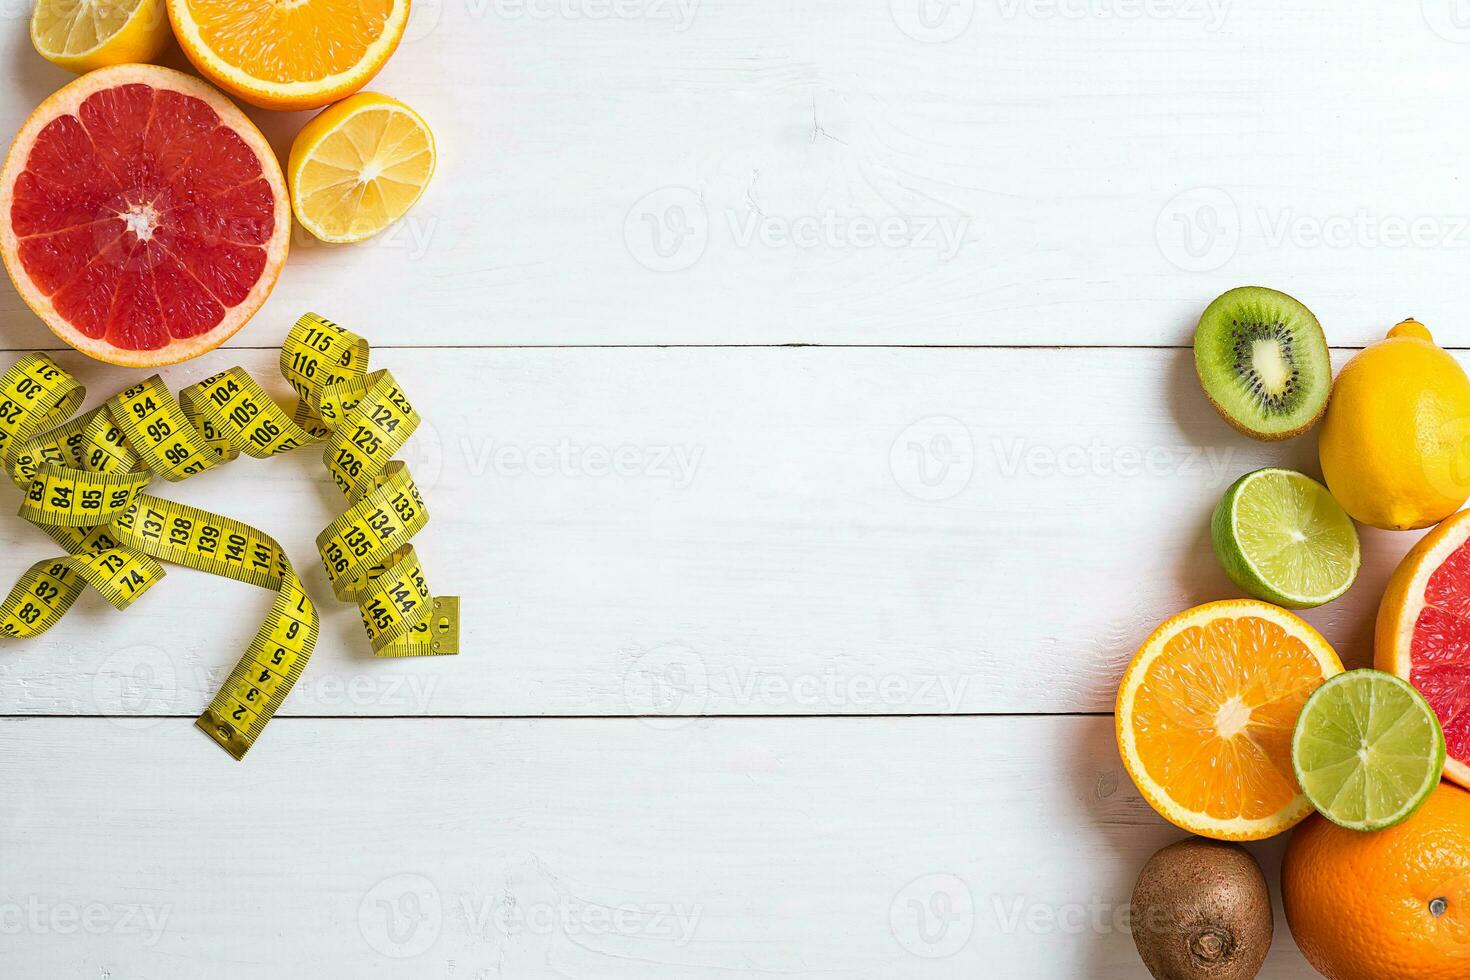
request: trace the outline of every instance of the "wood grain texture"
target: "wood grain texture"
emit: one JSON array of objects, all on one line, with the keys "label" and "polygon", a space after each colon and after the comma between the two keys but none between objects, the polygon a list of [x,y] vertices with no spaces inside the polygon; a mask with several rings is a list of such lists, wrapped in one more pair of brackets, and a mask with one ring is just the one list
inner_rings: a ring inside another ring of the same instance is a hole
[{"label": "wood grain texture", "polygon": [[[404,453],[426,491],[432,522],[419,539],[433,589],[466,596],[462,657],[399,661],[370,658],[354,606],[333,602],[312,541],[341,503],[310,450],[280,461],[241,461],[160,493],[253,522],[285,543],[324,611],[324,638],[283,714],[349,715],[885,714],[1110,710],[1117,680],[1136,646],[1157,622],[1196,602],[1240,594],[1218,568],[1208,541],[1208,512],[1234,477],[1269,462],[1316,470],[1313,435],[1281,447],[1255,443],[1229,430],[1199,393],[1186,350],[602,350],[379,351],[375,364],[390,367],[431,422]],[[32,714],[194,714],[212,696],[270,597],[180,569],[123,614],[89,595],[52,634],[8,646],[0,663],[0,712]],[[1352,665],[1371,660],[1371,625],[1383,582],[1417,535],[1367,532],[1362,578],[1344,599],[1308,614]],[[167,375],[178,386],[239,360],[277,395],[286,394],[269,352],[219,352]],[[49,540],[16,518],[0,521],[8,575],[55,551]],[[85,368],[98,397],[111,393],[124,374]]]},{"label": "wood grain texture", "polygon": [[[1336,344],[1361,345],[1410,312],[1459,345],[1470,344],[1460,285],[1470,245],[1461,163],[1470,153],[1461,95],[1470,72],[1451,0],[1382,4],[1345,18],[1337,2],[1305,0],[1286,9],[1273,0],[882,0],[860,5],[834,0],[782,6],[723,0],[420,0],[402,50],[372,84],[418,108],[440,134],[441,166],[425,197],[398,229],[363,247],[324,247],[302,233],[266,313],[233,340],[237,346],[275,346],[300,310],[325,305],[342,321],[380,320],[374,339],[395,344],[1181,344],[1209,298],[1233,285],[1262,282],[1294,293],[1318,313]],[[11,0],[0,46],[6,54],[0,133],[71,76],[33,57],[24,34],[25,4]],[[49,338],[7,285],[0,293],[5,345],[25,349]],[[254,113],[283,154],[305,115]]]},{"label": "wood grain texture", "polygon": [[[464,654],[428,663],[373,660],[352,608],[332,602],[311,542],[341,503],[312,455],[233,465],[165,493],[254,522],[284,542],[325,611],[323,639],[304,677],[246,764],[235,765],[189,727],[267,610],[268,595],[180,570],[125,614],[87,597],[52,635],[0,651],[0,973],[21,978],[322,978],[916,977],[1137,978],[1143,970],[1116,916],[1146,855],[1180,836],[1141,802],[1116,760],[1109,712],[1118,675],[1147,630],[1184,606],[1236,593],[1210,555],[1205,520],[1230,479],[1266,463],[1315,471],[1314,437],[1263,447],[1228,430],[1199,395],[1186,347],[1200,309],[1226,287],[1257,282],[1291,291],[1319,314],[1333,344],[1362,346],[1411,313],[1449,345],[1470,346],[1461,307],[1470,222],[1463,202],[1469,34],[1449,0],[1354,8],[1323,0],[887,0],[777,5],[711,0],[417,0],[405,44],[372,86],[416,106],[439,135],[439,173],[418,207],[387,235],[358,247],[326,247],[296,229],[288,268],[263,311],[226,351],[164,373],[176,388],[238,361],[283,397],[273,353],[298,314],[313,308],[368,335],[431,422],[407,450],[435,517],[419,540],[435,590],[465,596]],[[1367,664],[1375,603],[1391,568],[1418,535],[1365,531],[1361,580],[1343,600],[1309,614],[1351,666]],[[35,58],[25,34],[29,3],[0,1],[0,134],[71,76]],[[55,340],[0,280],[0,349],[55,348]],[[52,550],[44,536],[0,518],[0,584]],[[1266,980],[1311,977],[1278,915]],[[138,378],[62,354],[99,398]],[[252,113],[283,156],[306,114]],[[1254,847],[1274,885],[1282,844]]]},{"label": "wood grain texture", "polygon": [[[218,980],[368,976],[417,980],[480,978],[942,977],[1137,978],[1142,972],[1122,915],[1138,867],[1152,850],[1179,837],[1135,795],[1114,754],[1108,718],[707,720],[667,732],[638,721],[305,720],[277,719],[249,762],[235,767],[179,720],[139,730],[104,720],[0,720],[0,830],[0,948],[9,976],[196,980],[204,963]],[[1263,980],[1310,976],[1282,923]],[[1274,884],[1279,845],[1256,848]]]}]

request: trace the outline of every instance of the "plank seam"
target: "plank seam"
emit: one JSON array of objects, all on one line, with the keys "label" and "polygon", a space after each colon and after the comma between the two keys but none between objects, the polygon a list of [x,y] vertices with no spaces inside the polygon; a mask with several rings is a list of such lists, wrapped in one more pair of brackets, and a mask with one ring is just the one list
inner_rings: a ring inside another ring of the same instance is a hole
[{"label": "plank seam", "polygon": [[[862,350],[1040,350],[1061,351],[1084,350],[1132,350],[1187,351],[1193,348],[1188,345],[1068,344],[835,344],[791,342],[764,344],[494,344],[472,345],[409,345],[375,344],[374,350],[430,351],[485,350],[729,350],[803,349]],[[77,352],[71,347],[0,347],[0,354],[16,355],[37,351],[50,354],[69,354]],[[215,352],[279,351],[278,345],[220,347]],[[1364,350],[1361,346],[1329,346],[1332,351],[1353,352]],[[1446,346],[1440,348],[1449,351],[1470,352],[1470,346]]]},{"label": "plank seam", "polygon": [[[498,720],[531,721],[582,720],[616,721],[719,720],[831,719],[996,718],[1113,717],[1113,711],[1064,711],[1060,712],[926,712],[895,714],[669,714],[647,715],[590,715],[566,714],[544,715],[468,715],[464,714],[328,715],[306,714],[277,715],[275,720],[333,720],[356,721],[409,720]],[[196,714],[22,714],[0,713],[0,720],[147,720],[192,719]]]}]

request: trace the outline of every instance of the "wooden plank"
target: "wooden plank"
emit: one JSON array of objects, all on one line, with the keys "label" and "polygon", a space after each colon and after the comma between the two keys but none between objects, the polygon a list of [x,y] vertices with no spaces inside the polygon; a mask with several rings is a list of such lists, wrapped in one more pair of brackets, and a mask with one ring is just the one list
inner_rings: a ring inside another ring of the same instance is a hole
[{"label": "wooden plank", "polygon": [[[419,107],[440,136],[441,166],[425,199],[397,230],[363,247],[324,247],[301,233],[276,294],[236,345],[275,346],[300,311],[321,306],[395,344],[1180,344],[1209,298],[1235,284],[1261,281],[1291,291],[1319,313],[1337,344],[1360,345],[1411,311],[1459,345],[1470,344],[1461,286],[1470,235],[1459,164],[1470,155],[1461,96],[1469,69],[1448,2],[1381,4],[1345,20],[1338,2],[1256,0],[1002,0],[996,4],[820,1],[781,8],[735,0],[421,0],[405,43],[372,85]],[[8,58],[0,132],[12,132],[45,95],[72,77],[30,55],[24,4],[12,2],[0,34]],[[50,337],[3,284],[4,345],[27,349]],[[305,114],[255,114],[283,154]]]},{"label": "wooden plank", "polygon": [[[1181,834],[1147,810],[1120,769],[1107,718],[708,720],[668,732],[638,721],[278,720],[250,760],[238,766],[176,719],[140,730],[100,719],[0,720],[0,952],[12,976],[109,976],[194,980],[204,962],[218,978],[360,976],[392,978],[837,976],[858,978],[991,976],[1135,978],[1142,972],[1121,912],[1145,856]],[[1311,977],[1281,922],[1264,980]],[[1280,845],[1255,848],[1274,883]]]},{"label": "wooden plank", "polygon": [[[1216,565],[1207,537],[1208,514],[1231,479],[1268,462],[1315,470],[1313,436],[1282,446],[1251,442],[1226,427],[1199,393],[1188,351],[801,349],[382,351],[375,363],[392,368],[431,424],[405,454],[424,484],[433,520],[421,539],[431,587],[466,597],[462,656],[406,662],[371,659],[354,608],[332,601],[312,543],[340,502],[311,452],[266,462],[244,460],[163,493],[257,523],[286,544],[325,613],[323,642],[283,713],[330,715],[885,714],[1110,710],[1117,679],[1140,639],[1164,617],[1203,600],[1239,595]],[[0,662],[0,714],[195,714],[209,698],[267,608],[268,594],[180,570],[123,614],[90,596],[50,635],[8,646]],[[1308,614],[1352,665],[1368,663],[1375,606],[1389,571],[1418,535],[1364,532],[1367,559],[1359,582],[1344,599]],[[178,386],[240,360],[277,394],[285,393],[269,353],[216,354],[167,375]],[[15,518],[0,522],[8,576],[55,550],[48,540]],[[81,367],[99,397],[119,387],[128,373]],[[0,507],[13,507],[18,494],[5,487]]]}]

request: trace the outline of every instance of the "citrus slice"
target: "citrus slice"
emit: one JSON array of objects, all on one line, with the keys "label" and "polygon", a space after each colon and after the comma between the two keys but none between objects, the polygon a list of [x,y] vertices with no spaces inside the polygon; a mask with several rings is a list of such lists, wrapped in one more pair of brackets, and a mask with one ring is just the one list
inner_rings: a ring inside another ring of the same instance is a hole
[{"label": "citrus slice", "polygon": [[302,226],[320,240],[337,243],[361,241],[384,230],[409,210],[421,195],[435,168],[435,147],[432,134],[421,116],[402,103],[378,93],[359,93],[321,112],[302,129],[293,143],[287,167],[288,184],[295,213]]},{"label": "citrus slice", "polygon": [[1198,606],[1167,620],[1148,637],[1133,659],[1120,686],[1115,711],[1116,734],[1123,763],[1143,797],[1167,820],[1191,832],[1216,839],[1255,840],[1281,833],[1311,813],[1312,805],[1296,784],[1289,747],[1300,707],[1324,680],[1343,671],[1340,660],[1327,642],[1309,624],[1283,608],[1253,600],[1225,600]]},{"label": "citrus slice", "polygon": [[1264,467],[1240,478],[1226,492],[1214,512],[1210,528],[1216,557],[1231,580],[1249,595],[1291,608],[1317,607],[1342,595],[1355,580],[1361,561],[1359,539],[1352,520],[1323,485],[1294,470]]},{"label": "citrus slice", "polygon": [[275,283],[289,246],[290,214],[283,178],[271,149],[257,129],[228,99],[202,81],[166,68],[124,64],[86,74],[54,93],[27,120],[11,147],[0,174],[0,254],[21,297],[62,340],[93,357],[124,366],[153,366],[178,362],[214,349],[237,331],[261,305]]},{"label": "citrus slice", "polygon": [[1390,579],[1379,608],[1375,634],[1375,667],[1410,681],[1431,705],[1443,730],[1447,752],[1444,776],[1462,786],[1470,787],[1470,545],[1470,511],[1460,511],[1436,526],[1407,553]]},{"label": "citrus slice", "polygon": [[172,35],[169,25],[164,0],[109,0],[100,3],[95,0],[35,0],[29,31],[33,45],[42,56],[61,67],[80,73],[111,65],[152,61],[160,55]]},{"label": "citrus slice", "polygon": [[381,69],[401,40],[409,13],[409,0],[167,0],[168,15],[183,51],[200,72],[231,94],[260,107],[274,109],[309,109],[324,106],[359,90]]},{"label": "citrus slice", "polygon": [[1445,740],[1432,708],[1409,683],[1390,673],[1365,669],[1345,672],[1328,680],[1313,693],[1301,710],[1292,741],[1292,758],[1298,783],[1317,811],[1338,825],[1357,831],[1376,831],[1397,825],[1414,813],[1439,783],[1445,760]]}]

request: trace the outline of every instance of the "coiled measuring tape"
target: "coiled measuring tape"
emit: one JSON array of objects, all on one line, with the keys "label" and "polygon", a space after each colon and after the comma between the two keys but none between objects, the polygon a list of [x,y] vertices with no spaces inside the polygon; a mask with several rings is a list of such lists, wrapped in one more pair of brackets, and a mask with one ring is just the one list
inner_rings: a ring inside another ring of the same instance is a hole
[{"label": "coiled measuring tape", "polygon": [[297,681],[320,633],[317,611],[279,542],[250,525],[144,492],[154,475],[176,483],[244,455],[262,458],[321,444],[323,462],[347,500],[347,510],[317,536],[318,551],[338,599],[357,603],[374,655],[390,658],[458,653],[459,599],[432,595],[410,540],[428,523],[425,504],[405,465],[392,458],[420,423],[419,415],[387,370],[368,372],[370,348],[361,337],[310,312],[291,329],[281,352],[281,371],[300,399],[290,416],[241,368],[231,368],[172,396],[157,375],[127,389],[92,411],[73,418],[86,390],[42,352],[24,356],[0,378],[0,464],[25,494],[19,514],[66,548],[67,555],[32,565],[0,605],[0,637],[31,638],[52,629],[89,585],[121,610],[163,578],[165,561],[276,591],[276,599],[264,623],[196,725],[238,759],[243,758]]}]

